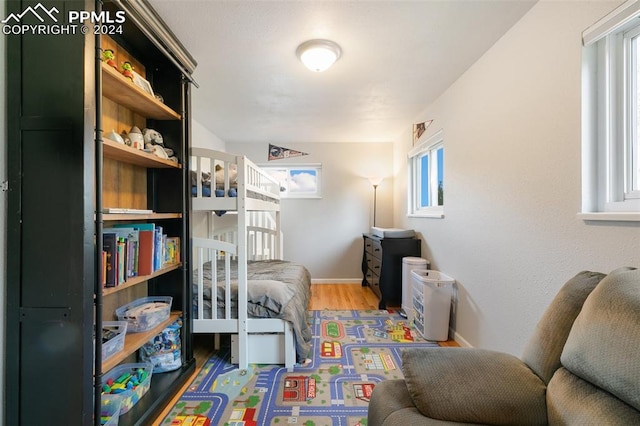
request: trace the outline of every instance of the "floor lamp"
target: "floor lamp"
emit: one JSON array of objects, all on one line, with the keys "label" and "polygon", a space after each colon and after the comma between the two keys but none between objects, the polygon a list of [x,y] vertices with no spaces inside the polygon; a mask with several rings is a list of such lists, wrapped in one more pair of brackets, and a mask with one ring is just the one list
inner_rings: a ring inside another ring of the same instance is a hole
[{"label": "floor lamp", "polygon": [[376,224],[376,198],[377,188],[382,181],[384,177],[370,177],[368,178],[373,187],[374,191],[373,208],[373,225],[375,228]]}]

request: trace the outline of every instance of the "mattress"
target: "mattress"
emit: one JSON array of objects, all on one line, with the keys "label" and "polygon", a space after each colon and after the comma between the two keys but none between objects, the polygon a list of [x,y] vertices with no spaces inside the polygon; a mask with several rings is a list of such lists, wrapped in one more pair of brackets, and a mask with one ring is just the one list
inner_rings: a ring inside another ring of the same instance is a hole
[{"label": "mattress", "polygon": [[[248,301],[247,309],[249,317],[256,318],[279,318],[292,323],[297,356],[299,361],[307,357],[310,349],[311,331],[306,321],[306,313],[311,294],[311,281],[309,271],[303,266],[297,263],[279,260],[249,261],[247,267],[248,283],[247,287]],[[216,305],[217,318],[225,318],[225,292],[224,285],[225,279],[224,260],[217,260],[212,271],[212,262],[206,262],[203,267],[204,297],[204,319],[211,319],[212,301],[212,279],[214,272],[217,278]],[[231,265],[232,294],[230,295],[231,303],[232,318],[237,318],[237,262],[233,261]],[[193,277],[194,315],[198,315],[197,302],[197,293],[198,271],[196,270]]]}]

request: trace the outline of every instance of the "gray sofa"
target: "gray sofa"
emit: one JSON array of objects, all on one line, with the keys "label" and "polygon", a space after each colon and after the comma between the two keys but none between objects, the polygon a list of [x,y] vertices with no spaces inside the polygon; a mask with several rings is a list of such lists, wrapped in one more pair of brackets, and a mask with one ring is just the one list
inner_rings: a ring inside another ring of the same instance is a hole
[{"label": "gray sofa", "polygon": [[640,425],[640,271],[633,268],[620,268],[607,275],[591,272],[580,272],[563,286],[546,311],[529,341],[521,358],[494,351],[465,348],[424,348],[405,350],[403,354],[404,380],[386,380],[375,386],[369,405],[368,426],[389,425],[439,425],[462,424],[519,425]]}]

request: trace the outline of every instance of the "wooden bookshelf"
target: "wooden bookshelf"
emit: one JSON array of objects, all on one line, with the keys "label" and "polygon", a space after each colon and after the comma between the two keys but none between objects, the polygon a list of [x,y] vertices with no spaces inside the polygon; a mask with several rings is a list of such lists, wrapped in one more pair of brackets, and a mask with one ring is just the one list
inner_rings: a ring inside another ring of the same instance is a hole
[{"label": "wooden bookshelf", "polygon": [[137,86],[130,80],[115,69],[105,63],[102,63],[102,73],[103,95],[108,98],[121,105],[148,118],[163,120],[180,120],[182,116]]},{"label": "wooden bookshelf", "polygon": [[110,295],[134,286],[140,284],[169,272],[177,269],[181,267],[183,263],[177,263],[164,267],[156,271],[149,275],[128,278],[124,283],[114,287],[103,288],[103,296]]},{"label": "wooden bookshelf", "polygon": [[[153,84],[153,93],[162,93],[169,102],[165,104],[105,63],[101,63],[102,95],[101,127],[103,131],[128,132],[134,126],[142,129],[151,128],[163,135],[165,146],[173,149],[180,162],[175,162],[103,137],[102,142],[103,161],[101,185],[102,193],[101,218],[106,227],[118,224],[153,223],[159,220],[166,233],[180,238],[181,243],[188,241],[188,201],[184,179],[186,158],[189,146],[188,133],[189,123],[182,121],[182,114],[187,114],[189,107],[184,101],[189,98],[189,86],[183,85],[183,75],[161,57],[143,54],[136,58],[122,43],[103,35],[101,48],[113,50],[116,63],[130,62],[140,76]],[[123,283],[114,287],[102,288],[102,321],[111,321],[116,309],[141,297],[177,295],[173,309],[185,312],[173,312],[168,320],[147,332],[126,334],[124,349],[101,363],[103,373],[132,358],[137,350],[180,316],[190,317],[191,305],[179,302],[187,297],[190,280],[182,271],[188,258],[186,247],[181,249],[182,262],[168,265],[147,275],[129,278]],[[149,394],[160,398],[152,404],[139,404],[120,421],[125,424],[145,424],[145,419],[164,404],[163,400],[176,390],[173,383],[152,380]],[[189,328],[182,329],[181,353],[183,365],[178,374],[180,380],[184,380],[193,363],[193,357],[190,341],[185,334]],[[145,42],[144,38],[137,38],[136,42]],[[125,38],[134,38],[132,33]]]},{"label": "wooden bookshelf", "polygon": [[103,372],[107,372],[126,359],[130,355],[134,353],[147,342],[163,330],[167,326],[179,318],[183,313],[179,311],[172,311],[169,318],[157,326],[145,332],[135,333],[127,333],[125,336],[125,341],[123,350],[117,353],[102,363],[102,368]]},{"label": "wooden bookshelf", "polygon": [[[147,0],[85,2],[86,10],[110,16],[126,15],[125,31],[113,37],[57,37],[51,34],[35,37],[22,33],[6,39],[14,60],[8,69],[6,91],[14,107],[7,109],[7,162],[10,187],[22,190],[8,192],[7,204],[14,213],[7,220],[7,244],[16,249],[8,251],[7,274],[6,351],[4,380],[8,389],[3,424],[20,425],[86,425],[100,420],[101,379],[106,371],[135,357],[136,350],[180,316],[191,319],[191,277],[184,269],[190,262],[189,238],[190,226],[187,166],[192,122],[184,118],[191,116],[191,74],[197,64]],[[123,285],[104,291],[102,285],[104,229],[129,222],[161,225],[164,234],[180,238],[182,264],[170,265],[146,276],[133,278]],[[104,322],[113,320],[116,308],[146,296],[172,296],[174,315],[148,332],[125,335],[125,349],[104,362],[93,365],[101,339],[100,332]],[[181,332],[181,368],[151,380],[149,393],[119,421],[121,426],[147,424],[195,370],[189,324],[186,320]],[[133,127],[153,129],[162,135],[165,147],[172,149],[181,164],[111,141],[99,141],[101,134],[129,132]],[[105,50],[113,50],[115,64],[130,62],[139,76],[152,84],[152,89],[140,87],[100,60]],[[78,9],[79,2],[60,0],[54,3],[59,10]],[[42,342],[64,342],[64,350],[41,350]],[[52,66],[50,57],[52,52],[64,52],[65,61]],[[21,14],[21,2],[7,2],[7,12]],[[104,214],[104,208],[133,209]],[[44,239],[55,241],[58,249],[43,243]],[[44,195],[40,190],[44,178],[48,186]],[[161,94],[166,102],[159,102],[153,95]],[[20,136],[28,132],[28,144]],[[102,161],[94,161],[100,152]]]}]

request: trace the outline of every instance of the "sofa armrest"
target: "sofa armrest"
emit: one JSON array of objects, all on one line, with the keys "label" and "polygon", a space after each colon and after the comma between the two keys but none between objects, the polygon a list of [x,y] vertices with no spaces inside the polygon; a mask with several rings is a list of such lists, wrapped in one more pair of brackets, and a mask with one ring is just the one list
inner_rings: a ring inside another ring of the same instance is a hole
[{"label": "sofa armrest", "polygon": [[545,399],[546,387],[543,381],[535,374],[519,359],[509,354],[479,349],[455,348],[416,348],[403,350],[403,371],[409,393],[419,411],[425,416],[446,421],[476,423],[499,425],[507,424],[530,425],[546,424],[547,420]]}]

